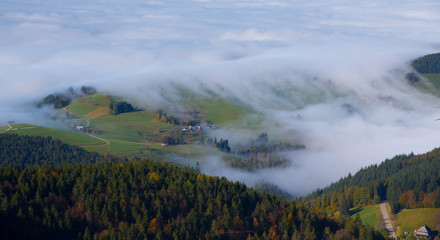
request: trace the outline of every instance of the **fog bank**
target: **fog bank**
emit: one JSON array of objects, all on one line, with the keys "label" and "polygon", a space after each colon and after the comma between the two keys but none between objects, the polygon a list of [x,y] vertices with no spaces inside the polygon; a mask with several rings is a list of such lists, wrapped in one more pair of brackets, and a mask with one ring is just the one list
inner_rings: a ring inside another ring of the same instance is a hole
[{"label": "fog bank", "polygon": [[[203,169],[206,173],[225,176],[251,184],[262,180],[275,184],[295,195],[306,193],[370,164],[376,163],[400,153],[422,153],[439,145],[440,123],[435,121],[439,116],[439,99],[416,90],[406,82],[404,75],[410,70],[409,62],[418,56],[440,51],[440,2],[436,0],[411,1],[407,0],[374,1],[248,1],[244,0],[230,1],[211,0],[195,1],[105,1],[5,0],[0,8],[0,83],[0,125],[6,125],[8,120],[31,123],[39,122],[41,113],[29,111],[29,103],[55,91],[61,91],[70,86],[91,85],[110,93],[126,97],[139,104],[151,106],[178,105],[181,99],[180,90],[184,88],[205,96],[220,96],[253,109],[265,116],[261,129],[281,133],[306,145],[308,150],[290,153],[291,167],[284,169],[270,169],[249,173],[226,168],[211,157],[204,159]],[[223,129],[226,136],[238,131]]]}]

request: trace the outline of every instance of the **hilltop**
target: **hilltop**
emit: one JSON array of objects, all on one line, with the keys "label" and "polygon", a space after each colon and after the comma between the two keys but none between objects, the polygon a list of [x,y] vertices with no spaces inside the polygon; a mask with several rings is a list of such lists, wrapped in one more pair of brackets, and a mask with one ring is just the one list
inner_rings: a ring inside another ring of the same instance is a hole
[{"label": "hilltop", "polygon": [[[223,159],[229,166],[251,171],[261,168],[280,167],[285,167],[290,163],[282,156],[282,152],[304,149],[304,146],[290,140],[278,140],[269,138],[268,133],[257,130],[262,116],[251,108],[219,97],[203,97],[187,91],[181,94],[186,95],[179,108],[175,106],[167,109],[155,108],[151,106],[139,106],[121,98],[97,91],[94,87],[84,86],[77,90],[70,88],[64,92],[51,94],[36,104],[37,108],[47,105],[58,110],[51,116],[56,122],[55,129],[25,124],[15,124],[13,128],[4,130],[4,133],[14,133],[22,135],[43,136],[50,136],[81,147],[89,151],[129,158],[144,158],[160,160],[175,160],[181,158],[188,159],[185,163],[195,167],[201,157],[209,155]],[[223,128],[234,129],[242,129],[250,134],[249,139],[234,145],[230,145],[230,139],[225,139],[216,136]]]}]

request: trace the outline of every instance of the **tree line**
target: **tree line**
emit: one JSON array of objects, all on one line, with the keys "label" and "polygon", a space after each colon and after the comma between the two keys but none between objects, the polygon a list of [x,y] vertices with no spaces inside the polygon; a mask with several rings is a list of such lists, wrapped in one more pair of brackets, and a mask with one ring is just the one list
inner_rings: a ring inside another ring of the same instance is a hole
[{"label": "tree line", "polygon": [[66,144],[57,139],[51,138],[53,137],[30,136],[11,134],[0,134],[0,166],[18,166],[22,168],[29,166],[50,164],[51,165],[71,164],[84,163],[107,162],[120,160],[110,155],[104,156],[97,153],[85,151],[83,148]]},{"label": "tree line", "polygon": [[[238,182],[230,182],[225,178],[213,177],[198,173],[191,169],[148,160],[138,159],[128,162],[123,161],[67,164],[52,158],[53,165],[27,166],[4,164],[0,167],[0,239],[30,238],[35,239],[284,239],[385,239],[377,231],[362,225],[360,219],[343,218],[337,219],[330,219],[323,215],[318,215],[306,205],[296,201],[288,201],[280,197],[258,192]],[[93,162],[90,155],[83,154],[80,162]],[[24,141],[15,135],[10,135],[9,141]],[[50,144],[57,142],[44,138],[37,138]],[[52,148],[53,154],[58,155],[56,148]],[[4,151],[4,145],[0,145],[0,152]],[[65,149],[75,152],[75,148]],[[45,158],[41,155],[39,161]],[[49,149],[49,145],[42,145]]]},{"label": "tree line", "polygon": [[129,103],[122,101],[120,102],[112,102],[109,106],[109,108],[110,114],[114,115],[118,115],[118,114],[131,112],[135,111],[135,108]]},{"label": "tree line", "polygon": [[68,105],[75,99],[82,96],[95,94],[97,92],[95,88],[88,86],[81,86],[80,91],[76,91],[73,87],[69,87],[67,90],[62,93],[57,93],[49,94],[36,104],[38,108],[40,108],[45,105],[49,105],[54,107],[55,109],[59,109],[64,107]]},{"label": "tree line", "polygon": [[257,169],[266,168],[280,167],[280,168],[289,166],[289,161],[283,156],[283,152],[294,151],[304,149],[305,145],[294,144],[287,142],[279,142],[269,141],[268,133],[260,133],[256,139],[249,139],[249,142],[244,144],[238,144],[232,151],[227,139],[225,140],[221,139],[218,143],[215,137],[214,141],[208,138],[207,143],[215,147],[220,150],[231,154],[225,157],[228,165],[235,168],[239,168],[250,171],[253,171]]},{"label": "tree line", "polygon": [[[387,159],[379,165],[375,164],[362,169],[352,176],[351,174],[345,177],[323,189],[319,189],[310,195],[305,197],[304,200],[309,201],[318,211],[335,211],[339,209],[356,206],[363,206],[371,204],[376,204],[387,199],[391,207],[392,213],[398,213],[401,209],[427,207],[440,207],[440,148],[437,148],[427,153],[416,155],[412,153],[407,155],[398,155],[391,159]],[[347,199],[347,205],[342,206],[343,199]]]},{"label": "tree line", "polygon": [[427,74],[440,74],[440,53],[434,53],[436,54],[432,54],[426,55],[415,60],[411,64],[414,69],[420,73]]}]

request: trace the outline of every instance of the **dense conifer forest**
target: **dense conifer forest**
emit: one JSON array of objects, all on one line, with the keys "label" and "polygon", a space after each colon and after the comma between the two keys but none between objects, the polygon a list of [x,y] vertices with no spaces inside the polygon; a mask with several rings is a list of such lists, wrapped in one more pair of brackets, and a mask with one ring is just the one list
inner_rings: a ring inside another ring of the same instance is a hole
[{"label": "dense conifer forest", "polygon": [[432,73],[433,74],[440,74],[440,53],[434,53],[436,54],[431,54],[421,57],[417,59],[412,62],[412,65],[416,71],[420,72],[418,73],[428,74]]},{"label": "dense conifer forest", "polygon": [[78,148],[64,146],[60,142],[46,138],[21,137],[14,135],[0,135],[7,139],[8,144],[0,144],[0,152],[16,153],[28,149],[32,151],[34,145],[49,150],[40,152],[52,152],[55,157],[46,160],[47,165],[38,166],[45,158],[43,153],[29,163],[25,160],[15,162],[13,157],[1,156],[0,179],[0,239],[30,238],[35,239],[278,239],[384,239],[379,233],[370,228],[362,225],[360,219],[343,218],[335,219],[316,214],[308,205],[255,191],[238,182],[233,183],[224,178],[207,176],[190,169],[148,160],[116,161],[108,163],[104,157],[97,157],[93,154],[81,153],[78,164],[71,164],[78,160],[74,157],[68,161],[58,160],[58,156],[66,159],[79,153]]},{"label": "dense conifer forest", "polygon": [[[372,204],[387,200],[390,204],[393,214],[404,208],[435,207],[440,207],[440,148],[437,148],[427,153],[418,155],[411,154],[394,156],[396,157],[386,160],[378,165],[376,164],[362,169],[352,176],[351,174],[335,183],[323,189],[319,189],[307,197],[314,206],[321,211],[334,211],[342,208]],[[344,206],[341,204],[345,198],[348,204]]]},{"label": "dense conifer forest", "polygon": [[[289,166],[289,161],[284,157],[283,153],[305,149],[305,146],[300,144],[294,144],[287,142],[273,142],[269,141],[268,133],[262,133],[255,139],[250,139],[248,143],[243,144],[239,143],[232,151],[232,154],[226,157],[225,156],[228,166],[243,169],[249,171],[253,171],[257,169],[279,167],[281,168]],[[216,139],[213,141],[208,137],[207,144],[217,147],[221,151],[231,153],[231,149],[227,139],[221,139],[218,143]]]},{"label": "dense conifer forest", "polygon": [[0,166],[8,165],[12,166],[16,165],[22,167],[47,164],[54,165],[84,163],[92,163],[106,161],[106,162],[119,160],[121,160],[111,156],[103,156],[97,153],[88,152],[79,147],[65,144],[59,140],[50,137],[30,136],[23,136],[11,134],[0,134]]}]

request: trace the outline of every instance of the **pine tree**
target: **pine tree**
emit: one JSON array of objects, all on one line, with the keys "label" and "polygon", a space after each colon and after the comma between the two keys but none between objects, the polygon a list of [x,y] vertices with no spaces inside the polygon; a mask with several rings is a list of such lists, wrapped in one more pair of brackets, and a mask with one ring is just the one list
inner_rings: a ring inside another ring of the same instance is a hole
[{"label": "pine tree", "polygon": [[342,194],[341,201],[339,208],[339,209],[341,216],[345,216],[349,214],[349,204],[344,194]]}]

